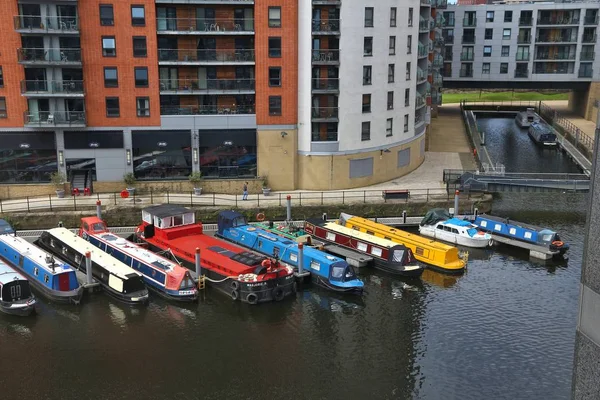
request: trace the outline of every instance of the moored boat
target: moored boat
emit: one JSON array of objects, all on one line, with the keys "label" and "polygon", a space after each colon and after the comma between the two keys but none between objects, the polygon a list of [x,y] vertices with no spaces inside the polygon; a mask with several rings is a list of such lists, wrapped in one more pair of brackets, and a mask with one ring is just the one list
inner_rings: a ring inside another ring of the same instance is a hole
[{"label": "moored boat", "polygon": [[21,316],[27,316],[31,314],[35,311],[36,300],[31,290],[28,280],[6,263],[0,260],[0,312],[7,314]]},{"label": "moored boat", "polygon": [[[266,231],[259,227],[249,225],[243,215],[234,211],[224,211],[219,213],[218,220],[218,235],[232,242],[267,255],[278,254],[281,260],[293,266],[298,268],[299,256],[298,243]],[[328,289],[338,292],[361,294],[365,284],[356,277],[354,270],[345,260],[310,247],[305,247],[303,251],[303,265],[316,283]]]},{"label": "moored boat", "polygon": [[197,247],[200,251],[200,261],[202,268],[202,273],[206,276],[208,285],[229,296],[233,299],[252,304],[273,301],[280,301],[296,292],[296,284],[292,268],[279,262],[241,248],[221,239],[204,234],[202,224],[195,221],[194,211],[181,206],[169,205],[149,206],[142,210],[142,223],[136,231],[137,240],[148,245],[150,250],[157,251],[168,250],[188,268],[195,268],[195,251]]},{"label": "moored boat", "polygon": [[532,123],[528,129],[528,134],[533,141],[537,144],[544,147],[556,147],[558,143],[557,142],[557,136],[549,125],[541,121],[536,123]]},{"label": "moored boat", "polygon": [[196,301],[198,297],[198,290],[189,270],[172,261],[158,255],[110,232],[104,221],[96,217],[81,218],[81,226],[79,232],[79,236],[141,274],[147,287],[162,297],[177,301]]},{"label": "moored boat", "polygon": [[394,274],[407,277],[418,277],[422,275],[424,268],[417,263],[413,255],[412,250],[401,244],[396,243],[390,240],[384,239],[371,235],[330,222],[323,221],[322,219],[311,219],[305,221],[304,230],[315,238],[319,240],[337,245],[368,256],[373,258],[373,264],[375,268]]},{"label": "moored boat", "polygon": [[447,210],[443,209],[434,209],[427,212],[420,224],[419,231],[421,235],[463,246],[477,248],[484,248],[492,245],[493,241],[491,235],[483,231],[479,230],[477,226],[466,220],[457,218],[451,218]]},{"label": "moored boat", "polygon": [[526,128],[530,127],[532,123],[536,123],[540,121],[540,116],[536,113],[534,108],[528,108],[524,111],[519,112],[516,116],[515,120],[518,126],[522,128]]}]

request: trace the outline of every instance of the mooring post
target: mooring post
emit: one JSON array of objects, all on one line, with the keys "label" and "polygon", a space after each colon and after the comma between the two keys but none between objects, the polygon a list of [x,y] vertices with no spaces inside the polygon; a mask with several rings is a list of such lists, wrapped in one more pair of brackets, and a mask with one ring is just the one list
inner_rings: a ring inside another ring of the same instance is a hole
[{"label": "mooring post", "polygon": [[97,200],[96,205],[96,211],[97,217],[98,219],[102,219],[101,202],[100,200]]},{"label": "mooring post", "polygon": [[455,191],[454,206],[454,216],[458,216],[459,214],[459,208],[458,210],[459,204],[459,197],[460,191],[458,190]]},{"label": "mooring post", "polygon": [[303,243],[299,243],[298,246],[298,274],[301,276],[303,273],[303,247],[304,247]]},{"label": "mooring post", "polygon": [[286,219],[288,223],[291,223],[292,218],[291,209],[291,195],[287,195],[286,199],[287,201],[287,217]]},{"label": "mooring post", "polygon": [[85,262],[86,266],[86,272],[87,284],[90,285],[93,283],[92,266],[91,253],[92,252],[88,251],[85,254],[85,258],[86,258]]},{"label": "mooring post", "polygon": [[325,223],[327,220],[327,213],[323,213],[322,215],[322,219]]},{"label": "mooring post", "polygon": [[479,212],[477,207],[475,208],[474,209],[474,214],[475,218],[477,217]]},{"label": "mooring post", "polygon": [[199,281],[202,273],[200,259],[200,249],[198,246],[195,250],[195,269],[197,276],[197,277]]},{"label": "mooring post", "polygon": [[482,131],[481,134],[481,144],[482,146],[485,145],[485,131]]},{"label": "mooring post", "polygon": [[406,210],[403,210],[402,212],[403,224],[406,224],[407,217],[407,213]]}]

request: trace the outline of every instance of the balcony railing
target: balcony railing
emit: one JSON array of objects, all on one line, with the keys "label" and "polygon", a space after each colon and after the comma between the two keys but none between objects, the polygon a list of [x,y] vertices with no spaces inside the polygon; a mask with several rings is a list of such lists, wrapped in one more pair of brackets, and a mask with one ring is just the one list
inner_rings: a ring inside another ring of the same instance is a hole
[{"label": "balcony railing", "polygon": [[596,43],[597,38],[596,35],[583,35],[582,38],[582,43]]},{"label": "balcony railing", "polygon": [[465,44],[474,44],[475,42],[475,36],[467,36],[463,35],[462,38],[462,43]]},{"label": "balcony railing", "polygon": [[312,89],[315,91],[339,91],[339,78],[312,78]]},{"label": "balcony railing", "polygon": [[425,106],[426,102],[424,97],[420,94],[417,94],[415,98],[415,107],[418,108]]},{"label": "balcony railing", "polygon": [[189,62],[224,63],[234,63],[238,62],[243,63],[250,62],[254,62],[255,58],[254,50],[252,49],[243,50],[235,49],[214,49],[210,50],[183,49],[158,49],[159,62],[180,62],[184,63]]},{"label": "balcony railing", "polygon": [[591,78],[593,74],[593,70],[588,68],[580,68],[579,70],[578,77],[583,78]]},{"label": "balcony railing", "polygon": [[337,5],[341,4],[341,0],[312,0],[312,4],[315,5]]},{"label": "balcony railing", "polygon": [[18,15],[14,17],[14,29],[20,32],[39,32],[68,34],[71,33],[75,34],[79,32],[78,17],[66,17],[50,16],[42,17],[38,15]]},{"label": "balcony railing", "polygon": [[446,9],[447,7],[447,0],[432,0],[431,5],[439,9]]},{"label": "balcony railing", "polygon": [[442,57],[438,55],[439,56],[434,57],[432,64],[432,65],[434,69],[438,69],[442,67],[444,61]]},{"label": "balcony railing", "polygon": [[556,53],[552,54],[548,53],[537,53],[535,59],[538,60],[575,60],[577,54],[573,53],[569,54],[570,53]]},{"label": "balcony railing", "polygon": [[236,105],[228,106],[206,105],[201,105],[199,106],[187,106],[183,107],[173,106],[161,106],[160,111],[161,115],[228,115],[251,114],[256,114],[255,109],[253,105]]},{"label": "balcony railing", "polygon": [[182,79],[161,79],[159,82],[161,92],[176,92],[180,94],[190,94],[198,92],[203,93],[211,91],[230,91],[234,92],[251,91],[255,90],[255,79],[208,79],[204,80]]},{"label": "balcony railing", "polygon": [[339,62],[339,49],[332,49],[330,50],[312,50],[312,59],[313,63],[335,64]]},{"label": "balcony railing", "polygon": [[448,78],[452,77],[452,70],[450,69],[442,69],[441,72],[442,77]]},{"label": "balcony railing", "polygon": [[473,61],[474,59],[474,53],[472,52],[468,53],[461,53],[460,57],[461,61]]},{"label": "balcony railing", "polygon": [[429,53],[428,47],[424,45],[421,43],[419,43],[418,46],[418,57],[420,58],[427,57]]},{"label": "balcony railing", "polygon": [[531,42],[531,36],[525,37],[518,36],[517,39],[517,43],[520,44],[530,44]]},{"label": "balcony railing", "polygon": [[533,73],[536,74],[573,74],[574,72],[573,68],[569,68],[567,63],[561,63],[561,65],[556,65],[544,63],[537,63],[533,66],[535,67]]},{"label": "balcony railing", "polygon": [[455,19],[446,19],[448,20],[444,20],[443,27],[454,27],[455,25]]},{"label": "balcony railing", "polygon": [[577,36],[573,35],[571,36],[540,36],[536,38],[536,42],[541,43],[559,43],[561,42],[566,43],[577,42]]},{"label": "balcony railing", "polygon": [[522,17],[520,18],[519,19],[519,26],[532,26],[533,24],[533,18],[531,17]]},{"label": "balcony railing", "polygon": [[529,61],[530,59],[530,54],[528,53],[520,53],[522,54],[517,53],[516,56],[516,61]]},{"label": "balcony railing", "polygon": [[312,19],[312,29],[313,33],[318,32],[316,33],[321,33],[325,34],[330,33],[339,33],[340,29],[340,19],[325,19],[327,20],[319,19]]},{"label": "balcony railing", "polygon": [[81,63],[81,49],[68,48],[60,49],[32,48],[17,48],[18,61],[22,63],[37,63],[41,64],[48,63],[65,63],[70,64],[77,63],[77,64]]},{"label": "balcony railing", "polygon": [[422,69],[421,68],[417,68],[417,72],[416,76],[417,80],[417,83],[422,83],[426,81],[427,80],[427,76],[426,72]]},{"label": "balcony railing", "polygon": [[62,94],[69,95],[84,94],[83,81],[72,80],[58,81],[28,80],[21,80],[21,94]]},{"label": "balcony railing", "polygon": [[463,21],[463,27],[476,27],[477,25],[477,18],[464,18]]},{"label": "balcony railing", "polygon": [[465,70],[461,69],[459,73],[459,77],[463,78],[464,77],[473,77],[473,70]]},{"label": "balcony railing", "polygon": [[454,42],[454,36],[443,36],[443,41],[444,39],[445,44],[453,44]]},{"label": "balcony railing", "polygon": [[584,24],[587,25],[597,25],[599,20],[598,15],[594,15],[596,16],[585,16],[584,19]]},{"label": "balcony railing", "polygon": [[420,3],[424,5],[431,5],[431,0],[420,0]]},{"label": "balcony railing", "polygon": [[337,119],[338,117],[338,108],[336,107],[313,107],[311,110],[311,114],[313,119]]},{"label": "balcony railing", "polygon": [[580,60],[583,61],[593,61],[595,58],[595,52],[590,52],[586,51],[584,53],[583,50],[580,54]]},{"label": "balcony railing", "polygon": [[553,18],[541,17],[543,18],[538,18],[537,23],[538,27],[540,25],[578,25],[579,23],[579,18],[571,17],[563,17]]},{"label": "balcony railing", "polygon": [[428,32],[430,29],[429,23],[427,20],[423,19],[421,19],[419,23],[419,31],[422,32]]},{"label": "balcony railing", "polygon": [[47,126],[51,127],[58,126],[86,126],[86,116],[84,111],[52,111],[32,112],[26,111],[24,114],[24,124],[27,126],[37,126],[42,127]]},{"label": "balcony railing", "polygon": [[528,69],[523,70],[519,69],[515,69],[515,75],[514,73],[515,78],[527,78],[529,74],[529,73]]},{"label": "balcony railing", "polygon": [[157,30],[159,33],[172,32],[177,32],[181,33],[190,32],[200,32],[212,34],[224,34],[240,32],[254,32],[254,18],[211,19],[189,18],[163,18],[159,17],[157,20]]}]

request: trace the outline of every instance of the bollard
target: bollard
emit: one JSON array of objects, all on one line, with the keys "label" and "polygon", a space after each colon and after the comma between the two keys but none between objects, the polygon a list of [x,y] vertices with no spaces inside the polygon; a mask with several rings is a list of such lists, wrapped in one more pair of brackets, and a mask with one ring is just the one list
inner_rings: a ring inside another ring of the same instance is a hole
[{"label": "bollard", "polygon": [[326,222],[327,220],[327,213],[323,213],[322,216],[322,220]]},{"label": "bollard", "polygon": [[485,132],[481,132],[481,144],[482,146],[485,145]]},{"label": "bollard", "polygon": [[64,227],[64,225],[62,221],[59,221],[58,223],[58,227],[62,227],[60,228]]},{"label": "bollard", "polygon": [[292,218],[291,213],[291,195],[287,195],[287,218],[286,220],[287,222],[291,222]]},{"label": "bollard", "polygon": [[406,224],[407,217],[407,213],[406,210],[403,210],[402,215],[403,220],[403,224]]},{"label": "bollard", "polygon": [[96,205],[96,211],[97,217],[98,219],[102,219],[101,202],[100,200],[97,200]]},{"label": "bollard", "polygon": [[303,274],[303,247],[304,247],[303,243],[298,243],[298,274],[301,275]]},{"label": "bollard", "polygon": [[200,248],[197,247],[195,250],[195,268],[198,279],[199,281],[202,273],[202,272],[200,260]]},{"label": "bollard", "polygon": [[92,267],[91,252],[87,251],[85,254],[86,271],[87,283],[90,286],[93,282]]},{"label": "bollard", "polygon": [[479,212],[477,207],[476,209],[475,207],[474,212],[475,219],[477,217]]},{"label": "bollard", "polygon": [[454,216],[458,216],[459,214],[459,209],[458,211],[459,203],[459,190],[456,190],[455,192],[454,205]]}]

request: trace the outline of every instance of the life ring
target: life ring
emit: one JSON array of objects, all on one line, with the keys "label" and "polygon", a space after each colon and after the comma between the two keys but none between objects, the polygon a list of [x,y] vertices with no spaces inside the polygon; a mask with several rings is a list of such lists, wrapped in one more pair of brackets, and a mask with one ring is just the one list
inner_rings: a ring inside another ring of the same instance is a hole
[{"label": "life ring", "polygon": [[553,241],[552,244],[553,245],[556,247],[561,247],[565,244],[561,241]]},{"label": "life ring", "polygon": [[285,295],[284,291],[282,287],[279,286],[274,288],[272,293],[273,299],[276,301],[282,301]]},{"label": "life ring", "polygon": [[252,293],[248,294],[246,299],[248,303],[254,305],[258,303],[258,297],[255,293]]},{"label": "life ring", "polygon": [[236,290],[232,290],[231,292],[231,296],[232,300],[237,301],[239,298],[239,292]]},{"label": "life ring", "polygon": [[240,283],[238,281],[234,280],[233,280],[230,285],[232,290],[237,291],[238,291],[240,287]]},{"label": "life ring", "polygon": [[259,212],[256,216],[257,221],[261,222],[265,220],[265,214],[261,212],[260,214]]}]

